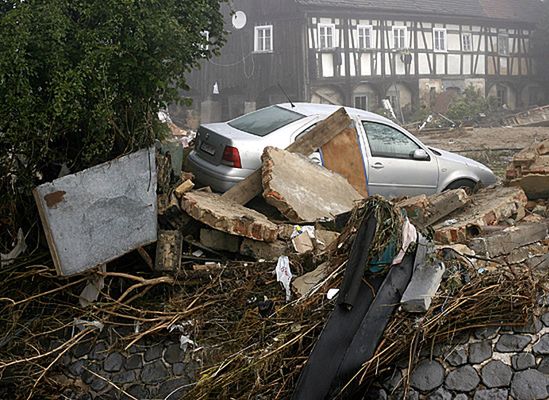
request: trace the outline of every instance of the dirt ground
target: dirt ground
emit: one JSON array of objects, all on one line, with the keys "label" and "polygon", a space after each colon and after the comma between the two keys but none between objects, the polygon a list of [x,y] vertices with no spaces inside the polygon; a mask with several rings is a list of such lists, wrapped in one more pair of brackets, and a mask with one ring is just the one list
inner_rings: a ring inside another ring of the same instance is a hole
[{"label": "dirt ground", "polygon": [[515,153],[534,143],[549,139],[549,127],[528,127],[524,128],[514,127],[499,127],[497,128],[477,128],[467,131],[452,131],[441,133],[428,133],[416,135],[422,142],[430,146],[454,152],[478,161],[490,167],[498,177],[504,178],[506,168]]},{"label": "dirt ground", "polygon": [[500,127],[496,128],[475,128],[469,131],[462,131],[456,130],[443,133],[431,133],[424,134],[420,133],[416,135],[424,143],[428,145],[450,151],[460,152],[487,150],[520,150],[535,142],[539,142],[549,138],[549,127]]}]

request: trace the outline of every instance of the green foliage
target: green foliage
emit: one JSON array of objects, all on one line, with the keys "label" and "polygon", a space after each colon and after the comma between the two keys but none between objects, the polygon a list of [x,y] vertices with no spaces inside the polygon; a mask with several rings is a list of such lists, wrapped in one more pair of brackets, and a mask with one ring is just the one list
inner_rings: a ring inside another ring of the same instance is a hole
[{"label": "green foliage", "polygon": [[[14,202],[30,197],[30,189],[42,180],[54,178],[63,163],[74,172],[150,144],[162,131],[156,112],[178,99],[177,88],[188,89],[183,75],[198,65],[198,61],[217,53],[224,43],[223,20],[220,10],[222,0],[2,0],[0,5],[0,150],[0,228],[13,219]],[[209,31],[209,42],[204,36],[203,31]]]},{"label": "green foliage", "polygon": [[476,89],[471,85],[464,90],[463,94],[456,98],[454,100],[450,105],[448,110],[447,117],[455,121],[468,120],[474,119],[478,117],[480,113],[486,113],[495,110],[497,107],[497,101],[494,97],[485,98],[480,91]]}]

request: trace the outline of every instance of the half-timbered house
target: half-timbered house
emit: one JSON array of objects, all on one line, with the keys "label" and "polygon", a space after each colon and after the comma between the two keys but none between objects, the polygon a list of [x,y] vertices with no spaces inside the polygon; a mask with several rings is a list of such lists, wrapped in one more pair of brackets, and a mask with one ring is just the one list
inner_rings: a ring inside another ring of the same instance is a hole
[{"label": "half-timbered house", "polygon": [[205,121],[227,119],[263,106],[288,100],[341,104],[371,110],[379,109],[382,99],[387,99],[404,114],[424,105],[430,106],[441,93],[461,92],[471,84],[484,95],[496,97],[499,103],[511,109],[537,104],[545,98],[543,86],[530,53],[532,32],[539,14],[540,0],[279,0],[234,0],[231,4],[233,13],[227,12],[226,29],[230,34],[220,56],[203,63],[201,69],[190,73],[189,83],[193,90],[190,94]]}]

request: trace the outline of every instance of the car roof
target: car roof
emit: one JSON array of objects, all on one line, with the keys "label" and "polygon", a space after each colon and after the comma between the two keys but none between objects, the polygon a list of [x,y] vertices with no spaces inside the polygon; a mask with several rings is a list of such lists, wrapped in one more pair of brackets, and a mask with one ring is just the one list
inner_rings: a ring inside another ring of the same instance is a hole
[{"label": "car roof", "polygon": [[[283,103],[275,105],[307,116],[322,114],[328,115],[333,113],[343,106],[338,105],[311,103],[293,103],[293,107],[291,103]],[[346,111],[349,115],[374,121],[385,123],[394,124],[394,122],[378,114],[363,110],[350,107],[344,107]]]}]

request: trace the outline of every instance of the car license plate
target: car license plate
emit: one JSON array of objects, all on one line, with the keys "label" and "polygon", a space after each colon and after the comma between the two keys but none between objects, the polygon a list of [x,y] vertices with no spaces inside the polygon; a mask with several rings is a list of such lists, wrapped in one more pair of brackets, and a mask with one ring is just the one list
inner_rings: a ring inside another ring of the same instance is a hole
[{"label": "car license plate", "polygon": [[213,156],[215,155],[215,147],[206,143],[203,142],[200,147],[201,150],[210,155]]}]

